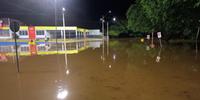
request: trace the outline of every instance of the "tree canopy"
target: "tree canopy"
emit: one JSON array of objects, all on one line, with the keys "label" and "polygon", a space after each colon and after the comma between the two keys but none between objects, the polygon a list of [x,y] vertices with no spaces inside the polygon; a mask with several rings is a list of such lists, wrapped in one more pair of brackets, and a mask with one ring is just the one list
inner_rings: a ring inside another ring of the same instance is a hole
[{"label": "tree canopy", "polygon": [[200,20],[200,0],[136,0],[136,3],[132,5],[131,6],[128,10],[127,13],[128,24],[128,28],[134,32],[156,32],[160,31],[163,33],[165,37],[183,37],[193,36],[199,26]]}]

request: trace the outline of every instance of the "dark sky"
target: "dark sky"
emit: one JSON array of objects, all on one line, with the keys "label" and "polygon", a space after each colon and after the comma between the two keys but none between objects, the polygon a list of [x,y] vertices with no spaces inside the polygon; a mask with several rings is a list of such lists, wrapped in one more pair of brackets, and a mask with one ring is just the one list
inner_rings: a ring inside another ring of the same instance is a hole
[{"label": "dark sky", "polygon": [[[62,23],[62,17],[61,10],[63,6],[66,8],[66,21],[67,25],[72,25],[91,28],[98,28],[100,24],[100,20],[99,22],[100,17],[106,13],[110,10],[112,10],[112,15],[117,17],[118,18],[125,18],[125,15],[127,10],[131,4],[132,3],[131,1],[133,0],[57,0],[57,7],[58,23]],[[1,0],[0,12],[0,16],[1,18],[6,17],[18,19],[27,24],[28,25],[54,25],[55,15],[54,17],[55,0]]]}]

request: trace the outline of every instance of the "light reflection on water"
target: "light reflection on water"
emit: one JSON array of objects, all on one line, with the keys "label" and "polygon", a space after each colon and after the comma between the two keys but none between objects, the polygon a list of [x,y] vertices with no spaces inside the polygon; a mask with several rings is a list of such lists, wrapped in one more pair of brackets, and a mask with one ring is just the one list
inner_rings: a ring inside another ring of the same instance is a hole
[{"label": "light reflection on water", "polygon": [[[187,44],[164,44],[161,49],[158,43],[154,43],[155,47],[151,47],[149,42],[141,43],[134,40],[111,40],[108,47],[108,43],[99,41],[95,42],[82,42],[67,44],[67,49],[63,48],[63,44],[58,44],[58,55],[57,53],[55,44],[41,44],[36,46],[36,54],[32,56],[29,45],[29,50],[24,48],[28,46],[19,46],[20,50],[25,50],[20,52],[20,67],[21,73],[16,73],[15,63],[10,63],[12,55],[11,52],[0,52],[8,58],[8,61],[0,63],[0,97],[5,100],[80,100],[131,100],[135,99],[140,100],[173,100],[171,99],[180,100],[196,100],[200,99],[200,77],[199,79],[200,71],[199,55],[196,55],[195,45]],[[0,50],[4,50],[7,48],[13,48],[9,46],[4,48],[0,46]],[[14,51],[9,49],[5,50],[12,51]]]}]

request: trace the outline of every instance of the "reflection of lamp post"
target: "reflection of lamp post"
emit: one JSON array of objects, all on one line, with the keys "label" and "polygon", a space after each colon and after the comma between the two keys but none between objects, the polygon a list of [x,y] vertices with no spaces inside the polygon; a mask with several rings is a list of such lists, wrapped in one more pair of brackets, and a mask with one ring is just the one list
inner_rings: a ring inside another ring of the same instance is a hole
[{"label": "reflection of lamp post", "polygon": [[157,57],[156,58],[156,62],[159,63],[160,63],[161,57],[162,48],[161,46]]},{"label": "reflection of lamp post", "polygon": [[152,32],[152,39],[150,47],[153,48],[155,47],[154,42],[154,32]]}]

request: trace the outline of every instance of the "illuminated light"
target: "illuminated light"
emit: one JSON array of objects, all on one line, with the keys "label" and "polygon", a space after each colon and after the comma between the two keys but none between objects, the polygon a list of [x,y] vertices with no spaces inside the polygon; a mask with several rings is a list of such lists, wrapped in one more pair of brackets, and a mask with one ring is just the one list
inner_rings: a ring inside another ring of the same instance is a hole
[{"label": "illuminated light", "polygon": [[109,64],[109,68],[112,68],[111,64],[110,66]]},{"label": "illuminated light", "polygon": [[116,20],[115,16],[113,19],[114,23]]},{"label": "illuminated light", "polygon": [[144,42],[144,38],[141,38],[141,40],[139,40],[143,43]]},{"label": "illuminated light", "polygon": [[66,74],[69,75],[70,71],[68,70],[67,69]]},{"label": "illuminated light", "polygon": [[161,58],[160,56],[157,56],[156,61],[158,64],[160,62]]},{"label": "illuminated light", "polygon": [[57,99],[61,100],[65,99],[68,95],[68,91],[66,90],[62,90],[60,91],[59,91],[57,95]]},{"label": "illuminated light", "polygon": [[114,53],[113,58],[113,60],[116,60],[116,55]]},{"label": "illuminated light", "polygon": [[67,10],[64,8],[62,8],[62,11],[65,12]]}]

